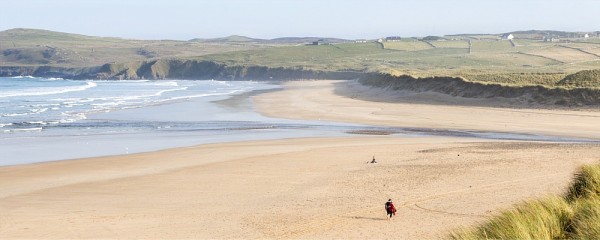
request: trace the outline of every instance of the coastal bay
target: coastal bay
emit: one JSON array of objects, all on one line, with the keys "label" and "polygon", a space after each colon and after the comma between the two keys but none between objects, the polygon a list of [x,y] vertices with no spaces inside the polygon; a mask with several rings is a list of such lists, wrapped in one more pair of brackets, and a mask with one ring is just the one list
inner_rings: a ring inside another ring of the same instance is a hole
[{"label": "coastal bay", "polygon": [[[468,137],[396,135],[383,136],[353,135],[233,142],[192,146],[144,153],[0,167],[0,204],[3,213],[0,219],[0,235],[10,238],[226,238],[445,238],[449,232],[459,227],[474,224],[503,209],[521,201],[564,191],[573,173],[583,164],[597,162],[600,157],[600,146],[594,142],[582,143],[500,140]],[[565,113],[559,110],[531,110],[367,101],[359,99],[358,95],[380,90],[343,86],[347,82],[323,81],[286,82],[283,90],[251,96],[256,110],[268,116],[293,119],[322,120],[390,126],[528,133],[575,137],[594,140],[596,112]],[[392,221],[386,222],[383,204],[390,197],[397,204],[398,214]],[[535,124],[553,117],[558,121],[568,121],[570,126]],[[495,113],[494,118],[486,119],[479,112]],[[513,123],[498,124],[503,118],[513,119]],[[366,164],[374,156],[378,164]],[[519,115],[524,122],[514,121]],[[379,97],[393,97],[379,93]],[[577,130],[569,134],[567,128]]]}]

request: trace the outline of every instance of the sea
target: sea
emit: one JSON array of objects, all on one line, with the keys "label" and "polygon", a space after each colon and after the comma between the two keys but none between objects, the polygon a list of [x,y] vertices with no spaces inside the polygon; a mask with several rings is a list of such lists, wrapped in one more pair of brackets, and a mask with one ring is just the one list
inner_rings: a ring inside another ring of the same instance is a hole
[{"label": "sea", "polygon": [[213,143],[310,137],[329,137],[355,135],[387,135],[407,137],[420,136],[446,136],[512,140],[565,142],[588,142],[588,139],[578,139],[515,133],[488,132],[372,126],[348,123],[283,119],[266,117],[256,111],[250,96],[257,94],[282,89],[276,82],[252,81],[180,80],[72,80],[57,78],[24,77],[0,78],[0,166],[4,166],[112,155],[120,155]]},{"label": "sea", "polygon": [[72,80],[57,78],[41,78],[26,76],[22,77],[0,78],[0,165],[10,165],[141,152],[211,143],[305,137],[340,136],[360,125],[311,121],[304,121],[268,118],[256,112],[249,96],[254,93],[277,90],[279,85],[266,82],[250,81],[184,80]]}]

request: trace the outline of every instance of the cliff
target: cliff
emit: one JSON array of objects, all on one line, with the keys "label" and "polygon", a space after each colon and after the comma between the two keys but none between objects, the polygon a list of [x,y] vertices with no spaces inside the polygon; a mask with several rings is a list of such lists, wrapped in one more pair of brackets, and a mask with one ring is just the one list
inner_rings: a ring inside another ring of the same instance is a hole
[{"label": "cliff", "polygon": [[354,79],[362,77],[365,73],[353,71],[317,71],[308,69],[258,66],[239,66],[241,65],[230,66],[223,64],[209,61],[187,60],[154,60],[150,61],[123,63],[110,63],[95,67],[73,68],[42,66],[0,66],[0,76],[5,77],[15,76],[58,77],[70,79],[188,79],[192,80],[207,79],[238,80],[264,80],[319,79]]}]

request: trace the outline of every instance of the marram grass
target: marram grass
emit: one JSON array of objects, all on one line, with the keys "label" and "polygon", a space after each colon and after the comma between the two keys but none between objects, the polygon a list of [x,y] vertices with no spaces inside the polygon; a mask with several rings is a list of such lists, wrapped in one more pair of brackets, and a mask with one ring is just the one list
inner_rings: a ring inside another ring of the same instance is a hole
[{"label": "marram grass", "polygon": [[530,201],[517,205],[514,209],[505,211],[474,228],[459,230],[450,234],[451,239],[549,239],[600,239],[600,165],[585,166],[577,173],[567,193],[562,197],[556,196],[534,201]]},{"label": "marram grass", "polygon": [[562,239],[567,237],[563,230],[568,224],[573,215],[573,211],[569,205],[564,199],[557,197],[552,197],[538,201],[532,201],[521,204],[512,210],[506,211],[491,219],[486,223],[473,230],[468,230],[452,234],[453,239],[558,239]]},{"label": "marram grass", "polygon": [[569,238],[576,239],[600,239],[600,200],[597,196],[579,200],[575,204],[575,211],[568,230],[570,231]]},{"label": "marram grass", "polygon": [[567,200],[571,201],[582,198],[599,197],[600,195],[600,166],[597,165],[593,166],[588,165],[581,168],[579,172],[575,174],[574,180],[572,184],[569,188],[569,190],[566,196]]}]

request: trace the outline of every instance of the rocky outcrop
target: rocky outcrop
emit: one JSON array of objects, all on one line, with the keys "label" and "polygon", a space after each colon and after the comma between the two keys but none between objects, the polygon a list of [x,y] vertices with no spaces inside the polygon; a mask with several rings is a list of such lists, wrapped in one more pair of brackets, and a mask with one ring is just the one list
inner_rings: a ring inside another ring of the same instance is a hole
[{"label": "rocky outcrop", "polygon": [[257,66],[230,66],[223,64],[210,61],[184,60],[153,60],[153,61],[122,63],[109,63],[98,67],[80,68],[49,67],[47,66],[4,66],[0,67],[0,76],[22,76],[27,75],[39,77],[58,77],[72,79],[188,79],[192,80],[201,79],[244,80],[281,80],[304,79],[356,79],[364,76],[364,73],[355,71],[320,71],[298,68],[292,68]]}]

